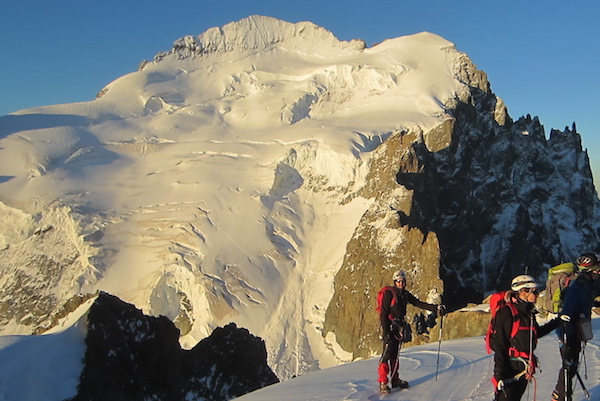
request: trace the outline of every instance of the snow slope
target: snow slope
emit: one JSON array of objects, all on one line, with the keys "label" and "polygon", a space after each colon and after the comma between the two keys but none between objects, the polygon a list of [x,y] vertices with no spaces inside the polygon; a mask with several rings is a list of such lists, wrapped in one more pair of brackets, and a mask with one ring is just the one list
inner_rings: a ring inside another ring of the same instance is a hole
[{"label": "snow slope", "polygon": [[345,247],[371,200],[350,196],[364,184],[370,154],[391,132],[409,127],[426,131],[447,118],[444,103],[467,91],[467,85],[455,77],[464,57],[450,42],[430,33],[392,39],[368,49],[359,41],[341,42],[324,29],[309,23],[291,24],[265,17],[255,16],[177,41],[172,51],[159,54],[154,62],[107,85],[95,101],[24,110],[2,118],[0,125],[0,221],[0,249],[4,249],[0,284],[12,290],[2,296],[22,305],[23,313],[3,323],[1,334],[27,334],[28,298],[15,295],[25,286],[19,277],[36,277],[36,267],[24,263],[35,258],[50,259],[53,270],[44,280],[29,279],[26,293],[45,295],[44,302],[57,308],[69,296],[101,290],[111,293],[151,314],[168,316],[182,331],[182,344],[190,348],[217,326],[233,321],[266,340],[273,369],[283,378],[347,361],[349,356],[337,348],[333,338],[323,339],[320,330],[333,289],[333,278],[342,263]]},{"label": "snow slope", "polygon": [[[241,401],[322,401],[374,400],[378,399],[395,400],[429,400],[450,401],[473,400],[491,400],[493,396],[493,387],[490,381],[493,371],[493,355],[486,355],[483,336],[443,342],[441,346],[438,375],[436,380],[436,369],[438,344],[429,344],[401,350],[400,375],[411,384],[410,389],[393,391],[388,397],[379,395],[377,389],[377,358],[359,361],[309,374],[264,388],[238,398]],[[535,379],[523,396],[522,400],[549,400],[551,393],[554,388],[561,363],[556,336],[552,333],[540,340],[536,354],[540,360],[541,371],[536,372]],[[600,330],[595,319],[595,337],[585,348],[587,368],[581,367],[580,372],[592,400],[600,396],[600,347]],[[584,395],[579,384],[575,386],[574,400],[584,399]]]},{"label": "snow slope", "polygon": [[85,303],[54,329],[44,335],[38,336],[17,335],[9,336],[0,336],[0,401],[22,400],[51,401],[60,401],[72,397],[76,394],[80,374],[83,367],[83,360],[85,352],[85,321],[83,317],[93,302],[93,298]]},{"label": "snow slope", "polygon": [[[34,400],[39,401],[57,401],[75,395],[78,375],[81,369],[80,362],[84,352],[82,332],[75,325],[57,333],[39,336],[0,337],[0,360],[11,362],[0,365],[0,401]],[[493,367],[493,356],[486,354],[483,336],[442,342],[440,355],[438,376],[436,381],[437,343],[401,350],[401,376],[412,384],[409,389],[394,392],[385,398],[391,400],[433,400],[450,401],[491,399],[493,389],[489,380]],[[241,401],[295,401],[338,401],[378,399],[376,374],[378,358],[370,358],[314,372],[261,389],[238,398]],[[536,375],[536,387],[530,385],[522,400],[548,400],[555,384],[560,363],[556,337],[553,333],[541,339],[536,353],[540,360],[541,370]],[[600,334],[599,321],[596,317],[594,321],[594,338],[585,348],[587,370],[582,366],[580,372],[592,400],[600,396]],[[574,400],[584,399],[581,387],[576,385]],[[23,358],[24,354],[31,357]]]}]

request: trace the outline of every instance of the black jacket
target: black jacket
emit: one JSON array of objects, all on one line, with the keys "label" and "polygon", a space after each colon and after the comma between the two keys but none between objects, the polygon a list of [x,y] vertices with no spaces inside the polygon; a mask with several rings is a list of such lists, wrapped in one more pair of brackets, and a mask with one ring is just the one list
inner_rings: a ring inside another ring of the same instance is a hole
[{"label": "black jacket", "polygon": [[[391,290],[385,292],[382,299],[380,315],[381,326],[382,326],[384,337],[390,335],[392,320],[405,322],[406,309],[407,305],[411,304],[420,308],[432,311],[437,311],[437,305],[427,303],[420,300],[411,293],[404,289],[400,289],[396,287],[389,287]],[[393,290],[396,294],[397,300],[395,304],[391,305],[393,298]]]},{"label": "black jacket", "polygon": [[[529,360],[530,348],[532,352],[536,348],[538,339],[546,335],[556,329],[560,323],[559,319],[555,319],[540,327],[535,318],[535,305],[527,302],[523,302],[519,300],[515,303],[520,329],[512,339],[511,334],[513,327],[513,313],[508,305],[503,306],[496,314],[493,326],[496,332],[490,337],[490,345],[494,353],[494,375],[497,380],[505,379],[514,376],[515,372],[511,365],[511,353],[517,352],[522,354]],[[522,364],[517,366],[522,370]]]}]

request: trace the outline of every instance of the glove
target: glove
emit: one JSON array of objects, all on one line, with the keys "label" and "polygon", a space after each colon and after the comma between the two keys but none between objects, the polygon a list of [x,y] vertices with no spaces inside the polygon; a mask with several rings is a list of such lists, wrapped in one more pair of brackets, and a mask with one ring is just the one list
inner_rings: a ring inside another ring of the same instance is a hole
[{"label": "glove", "polygon": [[563,315],[565,314],[559,316],[559,317],[562,321],[567,322],[567,323],[571,321],[571,317],[568,315]]},{"label": "glove", "polygon": [[446,313],[446,309],[445,305],[441,304],[440,303],[437,307],[437,309],[439,316],[444,316]]},{"label": "glove", "polygon": [[497,384],[497,390],[500,391],[498,392],[503,391],[505,385],[504,380],[499,380]]}]

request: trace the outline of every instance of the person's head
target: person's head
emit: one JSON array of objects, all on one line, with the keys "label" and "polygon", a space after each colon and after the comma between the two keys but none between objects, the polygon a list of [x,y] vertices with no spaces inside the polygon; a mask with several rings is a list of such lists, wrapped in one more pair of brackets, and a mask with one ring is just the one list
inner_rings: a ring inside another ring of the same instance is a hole
[{"label": "person's head", "polygon": [[398,270],[393,273],[393,277],[392,277],[396,287],[399,288],[404,288],[406,284],[406,275],[404,271],[402,270]]},{"label": "person's head", "polygon": [[582,254],[577,258],[576,263],[581,273],[588,273],[592,279],[596,279],[600,278],[600,262],[598,259],[597,255],[593,253],[588,252]]},{"label": "person's head", "polygon": [[538,285],[534,278],[528,275],[518,275],[512,280],[511,285],[511,289],[516,293],[518,298],[526,302],[535,303],[539,294]]}]

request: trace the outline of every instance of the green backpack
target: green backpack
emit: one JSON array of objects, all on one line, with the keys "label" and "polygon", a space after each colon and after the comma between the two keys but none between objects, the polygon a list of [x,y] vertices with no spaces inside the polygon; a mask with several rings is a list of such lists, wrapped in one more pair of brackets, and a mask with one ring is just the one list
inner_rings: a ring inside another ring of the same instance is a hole
[{"label": "green backpack", "polygon": [[579,272],[575,263],[567,262],[551,267],[548,271],[548,278],[546,284],[546,288],[545,295],[542,302],[542,309],[550,313],[559,313],[562,307],[564,289],[568,287],[569,283],[577,277]]}]

